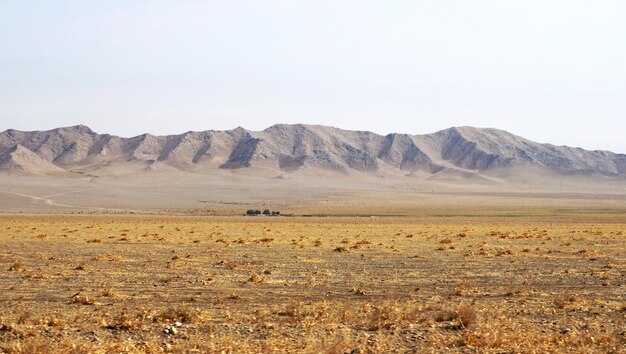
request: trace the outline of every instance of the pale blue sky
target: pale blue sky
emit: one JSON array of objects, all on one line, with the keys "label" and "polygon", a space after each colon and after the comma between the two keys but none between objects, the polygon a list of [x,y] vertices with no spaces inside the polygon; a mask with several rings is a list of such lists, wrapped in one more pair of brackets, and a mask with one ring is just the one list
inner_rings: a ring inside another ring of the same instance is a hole
[{"label": "pale blue sky", "polygon": [[626,1],[581,0],[505,1],[434,0],[430,1],[139,1],[54,1],[0,0],[0,130],[11,128],[31,130],[86,123],[97,131],[129,136],[143,133],[168,134],[194,130],[245,128],[259,130],[276,123],[308,123],[379,132],[427,133],[453,126],[465,125],[501,128],[537,141],[626,152]]}]

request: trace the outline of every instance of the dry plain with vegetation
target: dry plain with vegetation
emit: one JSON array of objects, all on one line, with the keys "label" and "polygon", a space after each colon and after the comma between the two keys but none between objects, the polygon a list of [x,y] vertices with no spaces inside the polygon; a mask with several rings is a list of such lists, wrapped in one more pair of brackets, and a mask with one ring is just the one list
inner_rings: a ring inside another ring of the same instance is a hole
[{"label": "dry plain with vegetation", "polygon": [[0,224],[0,352],[14,353],[213,352],[304,352],[359,353],[402,352],[571,352],[625,352],[626,344],[626,215],[620,213],[585,216],[540,216],[496,217],[482,216],[367,218],[108,216],[3,215]]}]

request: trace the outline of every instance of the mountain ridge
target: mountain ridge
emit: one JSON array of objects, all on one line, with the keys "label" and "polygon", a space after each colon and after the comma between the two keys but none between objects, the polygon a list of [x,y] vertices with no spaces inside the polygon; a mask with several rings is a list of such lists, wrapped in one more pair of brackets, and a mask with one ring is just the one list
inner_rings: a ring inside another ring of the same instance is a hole
[{"label": "mountain ridge", "polygon": [[[0,164],[0,170],[10,171],[20,164],[23,172],[41,173],[57,168],[67,170],[81,168],[139,163],[148,166],[158,163],[182,170],[219,169],[238,170],[252,167],[288,173],[296,171],[328,171],[344,174],[356,173],[371,174],[384,170],[404,174],[420,171],[432,175],[448,170],[466,173],[487,174],[514,168],[535,168],[563,174],[584,174],[626,177],[626,155],[603,150],[587,150],[565,146],[537,143],[506,131],[492,128],[453,127],[429,134],[417,134],[393,133],[382,135],[367,131],[354,131],[319,125],[293,124],[275,124],[261,131],[251,131],[240,127],[230,130],[189,131],[181,134],[169,135],[144,134],[128,138],[97,133],[87,126],[79,125],[43,131],[22,131],[11,129],[0,132],[0,155],[6,160],[10,150],[20,145],[21,154],[10,156],[12,163]],[[46,165],[33,157],[38,157],[50,164]]]}]

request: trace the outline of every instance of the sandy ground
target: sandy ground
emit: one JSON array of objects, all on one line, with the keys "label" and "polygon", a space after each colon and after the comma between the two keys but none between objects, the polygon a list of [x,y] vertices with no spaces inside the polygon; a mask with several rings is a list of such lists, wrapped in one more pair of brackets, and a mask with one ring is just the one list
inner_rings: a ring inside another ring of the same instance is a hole
[{"label": "sandy ground", "polygon": [[214,170],[206,173],[172,172],[151,172],[114,176],[75,175],[71,177],[0,175],[0,210],[6,212],[74,212],[79,211],[104,212],[162,210],[195,210],[206,213],[239,214],[250,208],[268,208],[290,213],[413,215],[428,210],[452,211],[494,209],[544,208],[551,209],[626,209],[626,180],[567,178],[544,180],[540,183],[493,181],[489,183],[475,183],[465,180],[435,180],[431,178],[384,175],[318,176],[291,174],[272,175],[244,171],[240,172]]}]

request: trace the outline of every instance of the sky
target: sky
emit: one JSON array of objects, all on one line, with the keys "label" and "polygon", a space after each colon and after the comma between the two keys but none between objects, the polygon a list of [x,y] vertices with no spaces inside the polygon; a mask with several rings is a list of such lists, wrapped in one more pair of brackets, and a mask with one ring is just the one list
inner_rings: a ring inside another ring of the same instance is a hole
[{"label": "sky", "polygon": [[536,0],[514,1],[491,0],[373,1],[324,0],[222,1],[54,1],[0,0],[0,129],[41,130],[83,123],[98,132],[131,137],[142,133],[175,134],[191,131],[232,129],[238,126],[257,131],[278,123],[319,124],[354,130],[368,130],[383,134],[394,132],[417,134],[430,133],[453,126],[497,127],[539,142],[626,153],[626,0]]}]

